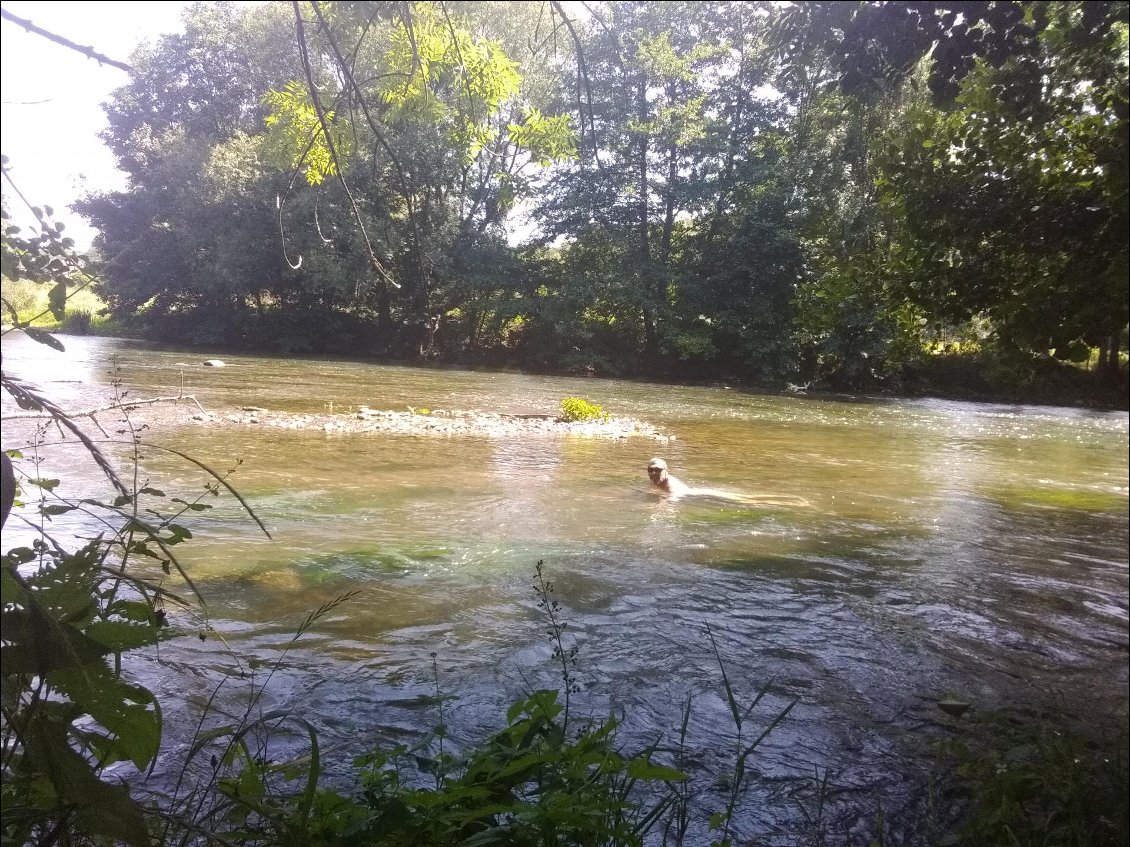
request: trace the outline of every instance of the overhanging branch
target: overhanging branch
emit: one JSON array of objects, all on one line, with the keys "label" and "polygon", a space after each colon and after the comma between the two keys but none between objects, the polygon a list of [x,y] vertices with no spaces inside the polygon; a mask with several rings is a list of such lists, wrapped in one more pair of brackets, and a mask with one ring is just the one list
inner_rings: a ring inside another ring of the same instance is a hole
[{"label": "overhanging branch", "polygon": [[31,21],[17,16],[5,9],[0,9],[3,19],[8,20],[22,27],[29,32],[38,35],[66,48],[79,53],[102,64],[111,66],[132,74],[132,67],[125,63],[112,59],[97,51],[93,47],[80,45],[64,37],[37,26]]}]

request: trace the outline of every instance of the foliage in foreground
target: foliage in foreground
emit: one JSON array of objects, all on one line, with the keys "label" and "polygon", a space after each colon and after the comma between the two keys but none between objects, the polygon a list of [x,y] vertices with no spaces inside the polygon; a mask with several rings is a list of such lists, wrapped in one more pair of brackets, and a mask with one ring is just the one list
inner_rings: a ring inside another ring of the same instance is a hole
[{"label": "foliage in foreground", "polygon": [[941,762],[952,769],[951,790],[964,801],[965,812],[959,832],[961,843],[971,845],[1057,845],[1079,847],[1126,844],[1130,834],[1130,775],[1125,727],[1120,737],[1098,743],[1071,729],[1053,715],[1012,712],[977,714],[962,726],[962,732],[941,746]]},{"label": "foliage in foreground", "polygon": [[[194,593],[193,583],[178,561],[176,548],[193,536],[184,518],[211,508],[207,500],[230,488],[226,478],[189,459],[213,477],[191,501],[171,496],[138,478],[140,452],[161,449],[144,443],[130,423],[127,404],[121,407],[128,440],[92,442],[49,401],[27,386],[5,375],[2,386],[26,409],[42,413],[48,421],[72,427],[107,477],[113,496],[72,499],[63,495],[61,480],[42,476],[45,423],[24,450],[6,450],[7,458],[17,460],[22,490],[37,494],[16,517],[31,534],[30,543],[6,550],[0,575],[3,636],[3,832],[13,843],[51,843],[77,832],[132,844],[149,844],[150,815],[132,799],[127,786],[105,778],[108,767],[127,762],[142,773],[156,762],[165,721],[154,693],[123,674],[123,657],[184,632],[168,626],[166,604],[190,609],[190,603],[164,586],[173,573]],[[128,450],[135,470],[128,486],[103,452],[103,447]],[[69,542],[75,517],[101,530],[89,540]]]}]

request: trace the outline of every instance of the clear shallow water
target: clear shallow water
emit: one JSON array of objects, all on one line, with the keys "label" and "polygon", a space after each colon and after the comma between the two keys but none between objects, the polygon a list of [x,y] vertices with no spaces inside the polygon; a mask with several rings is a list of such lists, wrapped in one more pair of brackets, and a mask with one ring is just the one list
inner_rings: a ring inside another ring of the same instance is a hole
[{"label": "clear shallow water", "polygon": [[[914,775],[915,739],[942,720],[935,700],[953,692],[983,707],[1049,702],[1104,722],[1126,713],[1128,635],[1127,414],[948,402],[767,396],[636,383],[230,356],[225,369],[202,368],[199,354],[159,351],[112,340],[69,338],[63,355],[14,335],[4,339],[4,368],[34,380],[70,409],[107,403],[114,373],[136,397],[192,392],[210,412],[249,404],[298,412],[374,408],[478,409],[519,413],[554,412],[564,396],[583,396],[611,412],[644,419],[677,436],[669,445],[644,440],[436,438],[200,427],[146,434],[222,470],[244,459],[233,481],[273,532],[269,542],[228,502],[205,514],[182,558],[208,601],[213,624],[250,663],[271,660],[309,610],[347,591],[357,592],[292,649],[264,705],[293,707],[317,723],[343,763],[375,741],[436,722],[413,698],[434,691],[431,653],[436,653],[443,689],[459,696],[449,716],[459,740],[498,726],[505,706],[526,689],[558,684],[533,590],[533,563],[543,559],[579,649],[580,708],[599,714],[624,708],[629,737],[641,740],[676,731],[684,698],[694,697],[693,738],[704,775],[725,772],[732,728],[707,627],[712,631],[734,687],[748,696],[772,679],[772,692],[759,709],[765,721],[795,698],[799,704],[764,744],[741,831],[765,834],[791,825],[815,769],[831,768],[845,820],[863,826],[875,811],[858,805],[882,797],[887,816],[915,817],[922,790]],[[232,661],[214,640],[166,643],[139,671],[166,705],[203,698]],[[810,508],[748,508],[716,501],[668,503],[650,496],[643,466],[657,453],[688,483],[760,495],[804,498]],[[194,493],[205,480],[180,461],[151,452],[143,467],[166,492]],[[100,483],[71,447],[48,452],[74,491]],[[701,803],[714,809],[709,778]],[[5,423],[4,447],[19,429]]]}]

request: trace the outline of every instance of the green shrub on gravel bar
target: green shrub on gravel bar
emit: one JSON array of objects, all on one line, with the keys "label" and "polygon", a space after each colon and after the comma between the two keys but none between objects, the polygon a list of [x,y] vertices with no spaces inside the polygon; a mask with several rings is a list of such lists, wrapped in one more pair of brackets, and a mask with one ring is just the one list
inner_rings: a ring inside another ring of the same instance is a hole
[{"label": "green shrub on gravel bar", "polygon": [[602,407],[581,398],[571,397],[562,400],[561,406],[562,410],[561,419],[566,422],[582,422],[598,420],[607,421],[609,417]]}]

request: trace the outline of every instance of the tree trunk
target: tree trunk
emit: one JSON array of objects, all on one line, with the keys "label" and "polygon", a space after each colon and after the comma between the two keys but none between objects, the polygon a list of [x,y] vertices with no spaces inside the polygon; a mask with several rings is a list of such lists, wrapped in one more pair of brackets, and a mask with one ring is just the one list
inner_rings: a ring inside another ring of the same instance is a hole
[{"label": "tree trunk", "polygon": [[653,331],[654,336],[648,362],[649,368],[658,368],[660,355],[657,324],[664,315],[667,304],[670,257],[675,217],[675,184],[678,178],[678,162],[677,147],[675,143],[671,143],[668,149],[668,170],[665,191],[665,208],[658,266],[654,270],[653,289],[652,293],[655,324]]},{"label": "tree trunk", "polygon": [[1109,336],[1100,343],[1097,367],[1100,377],[1111,385],[1116,385],[1120,378],[1119,356],[1120,348],[1120,334],[1115,333]]},{"label": "tree trunk", "polygon": [[730,191],[731,179],[739,150],[744,117],[744,110],[748,97],[744,85],[746,58],[745,41],[743,36],[741,43],[741,58],[737,74],[738,87],[734,99],[734,111],[728,135],[726,157],[718,183],[718,189],[713,212],[710,218],[705,239],[707,245],[713,244],[721,221],[724,202]]},{"label": "tree trunk", "polygon": [[1108,342],[1110,339],[1104,336],[1097,340],[1097,347],[1098,353],[1097,360],[1095,364],[1095,372],[1101,376],[1108,367],[1108,351],[1109,347]]},{"label": "tree trunk", "polygon": [[419,234],[421,230],[427,231],[429,218],[429,207],[428,196],[425,192],[423,211],[417,212],[409,205],[409,215],[412,220],[410,249],[411,281],[409,314],[406,321],[407,341],[406,351],[409,356],[422,360],[428,359],[431,337],[430,329],[432,320],[430,312],[430,285],[429,272],[424,257]]},{"label": "tree trunk", "polygon": [[386,350],[390,347],[393,335],[393,324],[391,310],[391,298],[388,285],[385,281],[381,280],[377,290],[377,325],[380,347]]},{"label": "tree trunk", "polygon": [[646,77],[641,76],[637,86],[637,117],[641,126],[638,157],[638,204],[639,222],[638,269],[640,288],[644,295],[643,319],[644,323],[644,362],[649,369],[653,368],[658,357],[658,342],[656,305],[649,302],[652,298],[649,292],[650,261],[648,191],[648,168],[647,164],[648,136],[645,128],[648,118],[647,88]]}]

